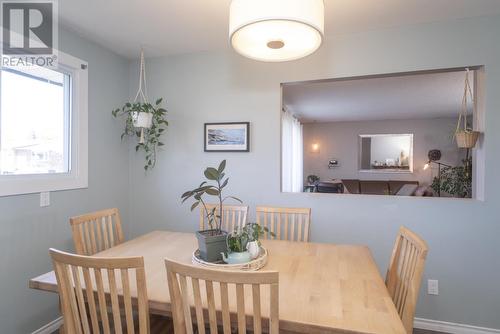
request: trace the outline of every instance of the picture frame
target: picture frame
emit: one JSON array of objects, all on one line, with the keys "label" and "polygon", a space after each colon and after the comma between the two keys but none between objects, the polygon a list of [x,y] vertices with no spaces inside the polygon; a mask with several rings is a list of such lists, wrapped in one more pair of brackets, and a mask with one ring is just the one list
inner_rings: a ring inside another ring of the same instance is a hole
[{"label": "picture frame", "polygon": [[204,123],[204,152],[250,152],[250,122],[223,122],[219,123]]}]

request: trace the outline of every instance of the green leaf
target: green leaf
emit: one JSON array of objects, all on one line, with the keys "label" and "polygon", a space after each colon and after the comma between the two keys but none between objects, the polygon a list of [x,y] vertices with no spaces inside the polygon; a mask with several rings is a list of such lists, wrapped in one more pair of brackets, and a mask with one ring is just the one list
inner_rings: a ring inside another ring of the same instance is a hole
[{"label": "green leaf", "polygon": [[226,160],[224,160],[219,164],[218,171],[219,174],[223,172],[226,166]]},{"label": "green leaf", "polygon": [[181,195],[181,198],[183,198],[187,196],[193,196],[191,195],[195,192],[191,191],[188,191],[184,193]]},{"label": "green leaf", "polygon": [[205,177],[210,180],[214,180],[214,181],[218,179],[219,174],[217,170],[215,168],[209,167],[204,172]]},{"label": "green leaf", "polygon": [[222,189],[227,186],[229,179],[228,177],[223,183],[221,186],[221,190]]},{"label": "green leaf", "polygon": [[138,149],[139,151],[140,145],[136,145],[135,150],[137,153]]},{"label": "green leaf", "polygon": [[217,196],[219,195],[219,191],[218,190],[213,188],[210,188],[205,191],[205,192],[210,195]]},{"label": "green leaf", "polygon": [[192,211],[198,206],[200,202],[198,201],[196,202],[194,202],[191,207],[191,211]]},{"label": "green leaf", "polygon": [[243,203],[242,200],[239,199],[239,198],[232,196],[228,196],[224,199],[230,198],[235,200],[239,202],[239,203]]},{"label": "green leaf", "polygon": [[164,146],[164,143],[160,142],[158,142],[158,146]]},{"label": "green leaf", "polygon": [[163,99],[164,98],[161,98],[157,99],[155,104],[157,105],[161,104],[161,103]]}]

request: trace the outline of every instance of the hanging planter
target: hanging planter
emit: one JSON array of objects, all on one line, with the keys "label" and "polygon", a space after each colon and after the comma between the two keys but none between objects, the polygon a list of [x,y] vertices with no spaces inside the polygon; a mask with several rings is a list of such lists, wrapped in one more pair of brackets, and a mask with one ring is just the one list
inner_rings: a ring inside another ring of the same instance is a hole
[{"label": "hanging planter", "polygon": [[462,108],[460,112],[455,133],[455,137],[457,144],[459,148],[471,149],[475,147],[479,136],[479,132],[474,130],[473,129],[468,120],[467,110],[467,106],[469,101],[469,96],[473,106],[473,117],[475,114],[475,106],[474,99],[470,85],[469,78],[469,69],[466,69],[466,73],[464,87],[464,93],[462,101]]},{"label": "hanging planter", "polygon": [[146,86],[145,67],[144,54],[141,50],[140,67],[139,89],[133,102],[127,102],[122,108],[118,108],[112,111],[113,117],[125,116],[125,128],[121,137],[128,136],[137,137],[139,140],[136,146],[136,151],[143,150],[145,154],[146,161],[144,167],[146,171],[155,167],[156,161],[157,148],[165,144],[159,140],[169,125],[165,117],[167,111],[161,107],[162,102],[162,98],[156,100],[155,104],[151,104],[148,100]]}]

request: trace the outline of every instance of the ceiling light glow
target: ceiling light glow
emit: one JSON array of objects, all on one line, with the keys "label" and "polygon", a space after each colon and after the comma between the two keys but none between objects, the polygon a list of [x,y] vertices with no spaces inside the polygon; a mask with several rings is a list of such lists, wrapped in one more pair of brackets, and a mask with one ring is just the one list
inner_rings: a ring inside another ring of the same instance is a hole
[{"label": "ceiling light glow", "polygon": [[322,43],[324,32],[324,5],[323,0],[232,0],[230,11],[229,38],[234,49],[243,56],[260,61],[275,62],[288,61],[302,58],[315,52]]}]

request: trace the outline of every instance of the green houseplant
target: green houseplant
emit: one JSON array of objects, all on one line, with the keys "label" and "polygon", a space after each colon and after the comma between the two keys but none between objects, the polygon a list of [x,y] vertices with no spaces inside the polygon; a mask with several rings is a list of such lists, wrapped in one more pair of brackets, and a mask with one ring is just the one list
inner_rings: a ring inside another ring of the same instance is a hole
[{"label": "green houseplant", "polygon": [[248,236],[248,240],[247,249],[250,254],[251,258],[254,259],[258,257],[260,253],[260,248],[261,244],[259,240],[260,237],[265,235],[265,233],[269,233],[272,237],[276,237],[274,233],[269,231],[267,227],[263,227],[258,224],[254,223],[247,223],[244,228],[245,231]]},{"label": "green houseplant", "polygon": [[462,161],[463,165],[452,167],[443,167],[440,178],[435,177],[431,185],[432,189],[436,192],[442,192],[447,193],[455,197],[464,198],[472,198],[472,158],[468,157]]},{"label": "green houseplant", "polygon": [[239,228],[227,235],[227,256],[223,251],[221,254],[225,263],[232,264],[237,264],[249,262],[251,259],[251,254],[247,250],[247,246],[249,241],[249,237],[246,230],[243,228]]},{"label": "green houseplant", "polygon": [[154,168],[156,161],[157,148],[164,145],[160,139],[169,124],[165,117],[167,112],[161,105],[163,99],[159,98],[154,104],[147,102],[127,102],[122,108],[118,108],[112,111],[113,117],[125,116],[125,126],[124,131],[121,136],[122,140],[126,136],[138,137],[139,141],[135,148],[137,152],[142,149],[145,153],[145,161],[144,169],[147,170]]},{"label": "green houseplant", "polygon": [[[209,230],[198,231],[196,234],[198,239],[200,254],[203,260],[211,262],[221,261],[221,253],[227,250],[226,240],[227,232],[222,230],[223,218],[223,205],[226,200],[232,199],[241,203],[241,200],[233,196],[223,196],[223,190],[228,186],[229,178],[225,177],[224,171],[226,166],[226,160],[223,160],[217,168],[209,167],[204,170],[204,175],[207,180],[201,183],[197,188],[185,192],[181,197],[183,203],[192,198],[194,201],[191,206],[191,211],[201,205],[210,227]],[[210,210],[207,207],[205,196],[209,196],[217,198],[218,206]]]}]

